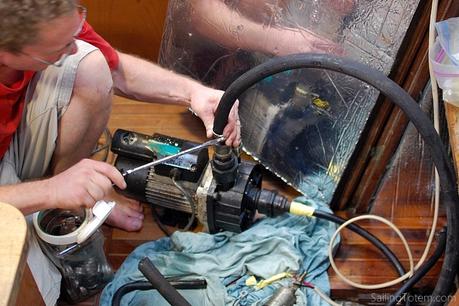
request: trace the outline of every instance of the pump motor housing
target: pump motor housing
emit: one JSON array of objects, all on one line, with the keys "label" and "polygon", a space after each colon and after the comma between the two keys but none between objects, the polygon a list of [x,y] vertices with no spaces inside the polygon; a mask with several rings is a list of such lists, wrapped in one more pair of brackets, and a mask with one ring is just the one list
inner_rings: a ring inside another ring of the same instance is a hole
[{"label": "pump motor housing", "polygon": [[[207,148],[183,155],[156,166],[140,170],[130,174],[125,177],[127,188],[121,192],[126,195],[145,203],[191,214],[194,210],[198,220],[212,233],[224,230],[235,232],[240,232],[252,226],[257,208],[261,212],[273,216],[288,210],[289,203],[286,199],[274,192],[261,189],[262,180],[261,167],[255,163],[241,160],[232,148],[219,144],[215,149],[213,159],[209,160],[209,152]],[[112,152],[116,153],[115,167],[122,172],[140,166],[153,160],[174,154],[197,145],[196,143],[160,134],[155,134],[151,136],[131,131],[119,129],[114,134],[111,147]]]}]

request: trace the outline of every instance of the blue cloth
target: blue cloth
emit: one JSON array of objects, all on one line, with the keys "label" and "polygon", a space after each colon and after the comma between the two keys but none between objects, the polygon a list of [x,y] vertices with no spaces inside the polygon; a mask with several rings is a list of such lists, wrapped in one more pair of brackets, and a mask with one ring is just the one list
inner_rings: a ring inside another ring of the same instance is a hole
[{"label": "blue cloth", "polygon": [[[130,254],[117,272],[113,281],[106,286],[100,298],[100,305],[111,305],[112,298],[117,289],[124,284],[145,279],[137,267],[140,260],[146,255],[165,277],[180,277],[184,279],[206,279],[208,289],[194,290],[178,290],[192,305],[261,305],[269,299],[277,288],[291,284],[291,279],[284,279],[257,291],[245,285],[245,279],[253,275],[260,279],[265,279],[282,272],[307,272],[305,280],[312,283],[325,293],[329,294],[329,285],[327,271],[329,264],[327,252],[331,235],[336,229],[335,225],[328,221],[285,214],[276,218],[265,218],[244,232],[238,234],[227,232],[214,234],[182,232],[176,232],[169,238],[164,238],[141,245]],[[134,291],[124,296],[121,305],[170,305],[155,291]],[[297,291],[297,305],[305,305],[306,299],[308,305],[329,305],[310,289],[303,287]],[[327,207],[321,207],[322,210],[330,211]]]}]

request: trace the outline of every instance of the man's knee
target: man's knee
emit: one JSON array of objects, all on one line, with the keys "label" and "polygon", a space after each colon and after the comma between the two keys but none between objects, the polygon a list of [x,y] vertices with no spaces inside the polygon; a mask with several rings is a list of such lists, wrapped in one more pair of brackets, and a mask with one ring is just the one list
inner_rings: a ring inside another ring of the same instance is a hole
[{"label": "man's knee", "polygon": [[73,165],[83,158],[89,157],[101,134],[106,127],[110,116],[112,96],[112,80],[110,71],[107,62],[99,50],[96,50],[86,55],[79,63],[76,73],[72,94],[68,107],[59,122],[59,134],[53,156],[53,161],[51,167],[53,173],[59,173]]},{"label": "man's knee", "polygon": [[99,50],[97,50],[90,53],[83,58],[79,64],[77,71],[73,92],[73,95],[80,97],[83,102],[88,104],[89,107],[94,111],[110,112],[111,107],[113,83],[111,73],[105,58]]}]

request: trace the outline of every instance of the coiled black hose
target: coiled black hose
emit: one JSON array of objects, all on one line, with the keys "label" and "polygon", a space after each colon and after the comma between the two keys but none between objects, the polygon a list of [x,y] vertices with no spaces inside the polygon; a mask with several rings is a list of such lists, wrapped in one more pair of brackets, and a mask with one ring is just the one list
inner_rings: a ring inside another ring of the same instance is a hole
[{"label": "coiled black hose", "polygon": [[325,54],[297,54],[274,58],[248,71],[236,79],[227,89],[222,97],[215,114],[214,125],[214,134],[221,135],[227,123],[230,111],[234,103],[244,91],[261,80],[274,74],[288,70],[300,68],[312,68],[329,70],[342,73],[370,84],[403,110],[405,114],[417,129],[425,143],[429,149],[440,178],[440,194],[446,209],[448,230],[445,256],[441,271],[432,298],[431,305],[441,305],[441,298],[434,298],[448,295],[452,290],[458,266],[457,258],[459,258],[459,211],[456,207],[459,203],[459,199],[456,189],[456,179],[454,169],[447,156],[446,151],[441,140],[426,114],[420,108],[408,93],[382,73],[363,64],[347,59]]}]

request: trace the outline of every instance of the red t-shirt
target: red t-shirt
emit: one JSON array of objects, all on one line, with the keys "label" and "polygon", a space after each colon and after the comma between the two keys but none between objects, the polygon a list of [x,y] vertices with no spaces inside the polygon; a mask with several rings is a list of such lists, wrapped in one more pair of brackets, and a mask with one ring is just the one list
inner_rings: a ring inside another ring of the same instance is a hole
[{"label": "red t-shirt", "polygon": [[[22,79],[9,86],[0,83],[0,159],[3,157],[8,148],[12,138],[20,123],[24,106],[24,97],[27,87],[35,72],[31,71],[25,71],[23,74]],[[91,44],[99,48],[105,57],[111,70],[117,69],[119,62],[119,58],[117,53],[114,48],[95,32],[91,26],[86,22],[78,38]]]}]

